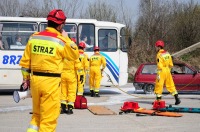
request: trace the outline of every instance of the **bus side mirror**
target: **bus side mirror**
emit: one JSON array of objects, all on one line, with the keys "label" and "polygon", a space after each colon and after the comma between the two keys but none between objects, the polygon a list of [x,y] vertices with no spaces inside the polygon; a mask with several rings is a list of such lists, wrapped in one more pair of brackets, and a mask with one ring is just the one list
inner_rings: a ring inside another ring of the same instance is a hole
[{"label": "bus side mirror", "polygon": [[129,48],[132,44],[132,40],[130,36],[128,39],[128,46]]}]

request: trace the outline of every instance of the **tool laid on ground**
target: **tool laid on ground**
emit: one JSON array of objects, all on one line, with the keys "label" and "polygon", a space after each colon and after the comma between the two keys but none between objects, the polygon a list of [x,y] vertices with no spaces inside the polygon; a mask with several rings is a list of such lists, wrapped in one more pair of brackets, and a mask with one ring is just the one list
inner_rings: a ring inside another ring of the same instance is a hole
[{"label": "tool laid on ground", "polygon": [[139,113],[141,114],[137,114],[137,116],[141,116],[139,115],[142,114],[142,117],[145,113],[146,114],[153,116],[160,116],[175,117],[181,117],[184,115],[174,112],[169,112],[156,110],[148,109],[142,109],[140,110],[139,108],[138,110],[134,110],[134,113]]},{"label": "tool laid on ground", "polygon": [[138,109],[142,109],[144,108],[140,108],[138,104],[138,102],[124,102],[124,103],[120,110],[121,110],[119,113],[120,115],[124,113],[126,114],[129,113],[134,113],[134,110]]},{"label": "tool laid on ground", "polygon": [[184,107],[174,107],[171,105],[167,106],[169,107],[162,108],[158,110],[163,111],[176,112],[192,113],[200,113],[200,108],[196,108]]},{"label": "tool laid on ground", "polygon": [[88,110],[95,115],[116,115],[116,113],[108,108],[104,106],[88,106]]},{"label": "tool laid on ground", "polygon": [[143,116],[147,115],[156,116],[160,116],[175,117],[181,117],[184,115],[174,112],[170,112],[162,111],[158,110],[161,108],[165,108],[165,103],[164,101],[160,102],[159,101],[155,101],[153,104],[153,109],[147,109],[139,107],[138,103],[136,102],[124,102],[124,104],[121,108],[119,114],[126,113],[124,114],[129,113],[137,113],[136,116]]}]

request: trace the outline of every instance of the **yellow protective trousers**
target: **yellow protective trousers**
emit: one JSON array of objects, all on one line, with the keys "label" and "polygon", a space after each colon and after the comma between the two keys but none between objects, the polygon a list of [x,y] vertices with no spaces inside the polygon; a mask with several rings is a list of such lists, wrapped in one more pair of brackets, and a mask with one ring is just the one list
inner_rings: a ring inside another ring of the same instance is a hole
[{"label": "yellow protective trousers", "polygon": [[94,90],[95,92],[99,92],[100,84],[102,78],[101,71],[101,70],[99,66],[91,66],[90,69],[90,75],[89,80],[90,86],[90,90]]},{"label": "yellow protective trousers", "polygon": [[61,75],[61,102],[65,101],[69,104],[74,105],[74,104],[76,97],[77,83],[77,79],[76,74],[74,70],[63,70],[62,74]]},{"label": "yellow protective trousers", "polygon": [[80,77],[81,75],[78,75],[78,90],[77,88],[78,92],[77,90],[77,95],[83,95],[84,91],[84,86],[86,79],[86,77],[85,72],[82,74],[84,77],[82,82],[80,79]]},{"label": "yellow protective trousers", "polygon": [[38,76],[32,75],[31,78],[31,83],[30,83],[32,99],[33,111],[32,118],[30,122],[29,129],[28,127],[27,132],[55,132],[57,124],[57,118],[59,117],[60,113],[60,95],[61,89],[60,85],[61,79],[60,77],[56,77]]},{"label": "yellow protective trousers", "polygon": [[163,90],[164,85],[165,85],[167,90],[173,95],[177,94],[177,93],[174,83],[172,76],[170,72],[170,68],[166,67],[167,68],[161,68],[163,69],[158,71],[156,80],[154,92],[157,96],[157,97],[161,97]]}]

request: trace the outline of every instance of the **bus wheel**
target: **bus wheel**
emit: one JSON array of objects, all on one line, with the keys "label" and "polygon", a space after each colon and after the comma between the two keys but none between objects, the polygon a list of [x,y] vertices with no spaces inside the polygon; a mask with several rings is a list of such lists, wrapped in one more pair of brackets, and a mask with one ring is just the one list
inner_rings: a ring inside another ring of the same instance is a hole
[{"label": "bus wheel", "polygon": [[152,84],[146,84],[144,88],[144,93],[147,94],[153,94],[154,90],[154,85]]}]

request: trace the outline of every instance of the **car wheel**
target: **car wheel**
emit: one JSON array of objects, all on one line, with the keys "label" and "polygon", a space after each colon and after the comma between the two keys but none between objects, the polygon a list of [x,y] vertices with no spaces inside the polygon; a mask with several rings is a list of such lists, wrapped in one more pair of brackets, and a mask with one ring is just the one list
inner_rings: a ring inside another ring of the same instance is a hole
[{"label": "car wheel", "polygon": [[154,85],[152,84],[146,84],[144,88],[145,95],[146,94],[153,94],[154,90]]}]

